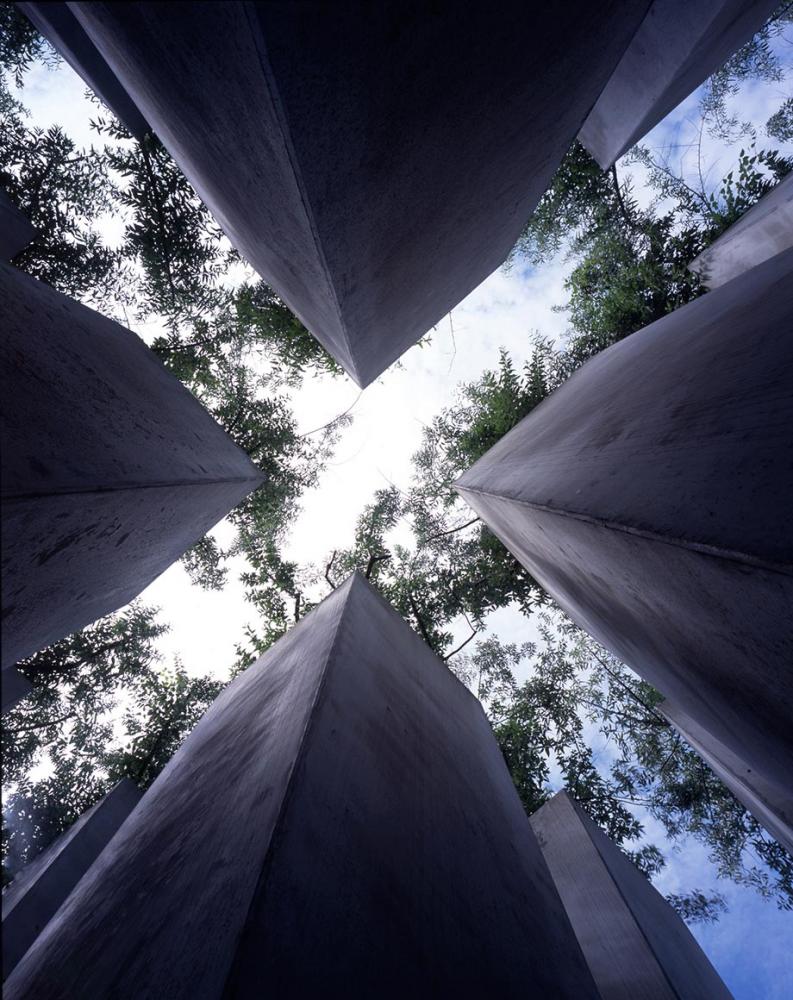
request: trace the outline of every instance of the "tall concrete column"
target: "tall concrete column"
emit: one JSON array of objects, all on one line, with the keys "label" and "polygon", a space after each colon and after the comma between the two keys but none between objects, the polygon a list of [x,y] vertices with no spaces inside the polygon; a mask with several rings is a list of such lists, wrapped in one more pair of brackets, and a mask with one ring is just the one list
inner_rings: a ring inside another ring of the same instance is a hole
[{"label": "tall concrete column", "polygon": [[[566,4],[466,2],[463,16],[459,0],[383,0],[377,3],[73,3],[68,5],[95,47],[189,179],[231,241],[361,387],[371,382],[504,261],[648,9],[649,0],[568,0]],[[88,81],[93,64],[90,59],[79,69]],[[46,14],[49,2],[26,5]]]},{"label": "tall concrete column", "polygon": [[607,169],[718,69],[758,31],[778,6],[777,0],[654,0],[646,16],[582,127],[578,138],[603,168]]},{"label": "tall concrete column", "polygon": [[0,260],[7,262],[28,245],[35,238],[35,229],[24,215],[19,211],[5,192],[0,188]]},{"label": "tall concrete column", "polygon": [[135,334],[13,268],[0,263],[0,374],[2,378],[2,663],[4,668],[127,603],[263,480],[262,475],[195,398],[163,365]]},{"label": "tall concrete column", "polygon": [[595,981],[602,1000],[729,1000],[731,995],[680,917],[643,875],[564,790],[531,815],[531,824]]},{"label": "tall concrete column", "polygon": [[793,253],[790,249],[631,336],[593,358],[480,459],[458,482],[459,492],[550,595],[579,624],[769,782],[788,789],[793,788],[793,461]]},{"label": "tall concrete column", "polygon": [[131,780],[123,779],[17,875],[11,884],[2,893],[2,943],[3,979],[9,975],[140,800],[141,792]]},{"label": "tall concrete column", "polygon": [[703,759],[732,793],[767,831],[793,856],[793,796],[790,785],[781,786],[756,773],[741,757],[722,742],[714,737],[678,706],[667,700],[655,707]]},{"label": "tall concrete column", "polygon": [[150,129],[141,112],[100,54],[65,2],[32,3],[19,1],[18,6],[32,22],[40,34],[44,36],[74,70],[83,77],[88,86],[111,110],[115,116],[136,138],[141,139]]},{"label": "tall concrete column", "polygon": [[781,181],[689,265],[690,270],[700,275],[705,285],[712,289],[721,285],[747,270],[793,246],[793,172]]},{"label": "tall concrete column", "polygon": [[223,692],[150,789],[141,804],[7,982],[5,1000],[70,996],[207,1000],[272,997],[432,998],[456,996],[584,999],[598,996],[480,703],[362,578],[355,574]]}]

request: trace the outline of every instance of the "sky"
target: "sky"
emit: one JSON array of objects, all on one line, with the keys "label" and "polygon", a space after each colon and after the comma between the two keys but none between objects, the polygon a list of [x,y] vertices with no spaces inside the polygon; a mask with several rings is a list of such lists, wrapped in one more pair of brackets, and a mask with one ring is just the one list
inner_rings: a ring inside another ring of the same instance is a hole
[{"label": "sky", "polygon": [[[572,265],[562,256],[535,269],[518,260],[510,269],[498,269],[436,326],[428,344],[413,348],[362,394],[349,378],[309,378],[292,397],[301,432],[316,429],[352,405],[354,421],[345,432],[317,487],[304,495],[301,513],[291,530],[284,556],[300,563],[320,562],[331,550],[349,545],[356,518],[375,490],[391,483],[407,487],[411,474],[411,457],[420,444],[422,427],[453,400],[458,383],[475,380],[485,369],[496,367],[500,349],[505,348],[519,367],[529,356],[534,332],[557,342],[565,335],[565,315],[553,308],[566,302],[563,282]],[[696,925],[690,928],[736,998],[782,1000],[793,998],[793,914],[780,912],[753,892],[725,880],[716,886],[728,899],[729,910],[716,925]],[[223,592],[205,592],[191,585],[181,565],[175,564],[142,593],[141,601],[162,607],[162,619],[172,627],[160,646],[166,660],[177,654],[191,672],[226,677],[246,623],[256,621],[232,572]],[[79,144],[97,141],[88,124],[98,111],[86,98],[84,84],[64,62],[55,72],[38,65],[28,73],[21,97],[36,125],[60,124]],[[715,887],[714,869],[701,845],[691,839],[673,854],[658,823],[637,808],[648,838],[670,855],[667,866],[654,883],[662,893]],[[698,93],[687,99],[644,139],[645,146],[668,152],[671,164],[692,177],[697,169],[696,144],[699,134]],[[784,83],[757,83],[746,86],[732,103],[740,118],[763,124],[786,95]],[[510,608],[493,613],[487,627],[505,642],[525,642],[537,638],[532,622]],[[705,180],[711,184],[734,165],[738,145],[728,146],[704,134],[702,142],[702,162],[709,165]],[[621,179],[632,176],[636,198],[643,204],[651,197],[641,168],[617,164]],[[776,44],[787,64],[793,67],[793,44],[782,38]],[[215,530],[220,540],[229,539],[229,527],[222,522]],[[132,325],[147,340],[157,328]],[[118,231],[119,222],[107,221],[107,237]],[[779,144],[759,134],[758,146]]]}]

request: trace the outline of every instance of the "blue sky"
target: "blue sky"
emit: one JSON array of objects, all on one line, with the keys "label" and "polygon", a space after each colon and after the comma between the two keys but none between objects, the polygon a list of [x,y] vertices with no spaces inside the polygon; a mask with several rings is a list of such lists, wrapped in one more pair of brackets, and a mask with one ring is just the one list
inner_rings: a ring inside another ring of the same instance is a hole
[{"label": "blue sky", "polygon": [[[374,490],[390,483],[408,484],[411,458],[420,441],[422,427],[453,398],[457,383],[472,380],[497,363],[499,349],[504,346],[519,364],[528,357],[534,331],[556,340],[564,336],[565,316],[552,308],[565,302],[563,281],[571,266],[562,256],[536,269],[517,262],[512,268],[495,272],[433,330],[429,345],[413,349],[362,394],[348,379],[313,378],[294,394],[294,406],[303,431],[319,426],[354,403],[354,422],[344,436],[318,488],[307,494],[287,547],[287,555],[301,562],[319,560],[327,551],[349,544],[356,516]],[[793,998],[793,914],[780,912],[752,891],[727,882],[717,883],[728,900],[729,910],[716,925],[695,926],[692,931],[737,998]],[[221,593],[206,593],[192,587],[178,564],[162,575],[143,595],[143,601],[160,605],[172,629],[161,645],[166,658],[178,653],[190,670],[224,676],[233,659],[233,649],[251,615],[234,581]],[[87,124],[98,112],[85,98],[82,83],[64,63],[55,73],[37,66],[29,75],[22,97],[37,124],[59,123],[79,142],[96,141]],[[691,144],[698,134],[697,95],[692,95],[644,140],[649,147],[668,150],[671,162],[685,171],[696,170]],[[714,871],[702,847],[693,840],[673,854],[656,884],[664,892],[716,886]],[[733,102],[740,117],[763,124],[784,97],[783,83],[747,85]],[[505,641],[523,642],[535,638],[532,624],[512,609],[494,613],[488,627]],[[708,180],[715,182],[734,162],[740,142],[729,147],[705,135],[702,151]],[[618,165],[622,177],[631,171],[639,200],[649,199],[641,170]],[[661,829],[644,816],[648,838],[668,850]],[[791,65],[793,46],[782,39],[776,46]],[[158,328],[132,325],[146,339]],[[107,220],[107,236],[119,233],[119,223]],[[215,530],[220,540],[228,536],[229,528],[222,524]],[[761,130],[757,146],[778,144],[764,138]]]}]

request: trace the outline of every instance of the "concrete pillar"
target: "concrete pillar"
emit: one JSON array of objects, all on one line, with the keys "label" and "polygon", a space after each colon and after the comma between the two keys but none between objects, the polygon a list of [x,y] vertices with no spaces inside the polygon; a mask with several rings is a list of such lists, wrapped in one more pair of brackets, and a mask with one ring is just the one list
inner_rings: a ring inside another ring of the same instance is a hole
[{"label": "concrete pillar", "polygon": [[163,365],[135,334],[13,268],[0,263],[0,374],[2,378],[2,661],[4,668],[127,603],[263,480],[261,474],[193,396]]},{"label": "concrete pillar", "polygon": [[136,138],[141,139],[150,129],[142,114],[100,54],[65,2],[46,2],[40,3],[20,2],[16,5],[25,13],[37,29],[76,72],[81,75],[89,87],[111,110],[115,116]]},{"label": "concrete pillar", "polygon": [[22,870],[2,894],[2,935],[3,979],[7,978],[38,936],[138,803],[142,793],[130,779],[124,779],[86,812],[66,831]]},{"label": "concrete pillar", "polygon": [[603,168],[607,169],[624,153],[639,141],[682,101],[692,93],[735,52],[757,32],[778,6],[778,0],[654,0],[646,16],[580,131],[578,138]]},{"label": "concrete pillar", "polygon": [[12,667],[1,671],[0,683],[2,690],[2,713],[6,712],[31,692],[32,686],[22,673]]},{"label": "concrete pillar", "polygon": [[731,995],[682,920],[645,877],[566,792],[562,790],[531,816],[531,824],[595,981],[603,1000],[728,1000]]},{"label": "concrete pillar", "polygon": [[675,703],[766,780],[787,788],[793,786],[793,527],[793,336],[793,249],[779,255],[638,332],[593,358],[489,451],[458,482],[460,493],[543,587],[577,623]]},{"label": "concrete pillar", "polygon": [[19,211],[5,192],[0,188],[0,260],[5,262],[9,261],[35,238],[35,229],[23,214]]},{"label": "concrete pillar", "polygon": [[793,173],[781,181],[689,265],[689,269],[699,274],[707,288],[715,288],[775,255],[793,246]]},{"label": "concrete pillar", "polygon": [[722,742],[714,737],[685,712],[673,703],[666,700],[656,707],[679,733],[695,752],[699,754],[732,793],[767,831],[774,838],[793,856],[793,798],[789,785],[781,786],[766,779],[754,771],[745,761]]},{"label": "concrete pillar", "polygon": [[596,997],[596,991],[482,708],[473,696],[359,574],[351,577],[224,691],[147,793],[140,806],[6,984],[6,1000],[71,996],[131,998],[168,996],[169,1000],[278,997],[434,998],[455,996]]},{"label": "concrete pillar", "polygon": [[[644,15],[650,0],[570,1],[564,4],[467,2],[463,17],[458,0],[383,0],[379,3],[72,3],[69,8],[237,248],[361,387],[371,382],[504,261]],[[50,10],[51,4],[33,3],[27,9]]]}]

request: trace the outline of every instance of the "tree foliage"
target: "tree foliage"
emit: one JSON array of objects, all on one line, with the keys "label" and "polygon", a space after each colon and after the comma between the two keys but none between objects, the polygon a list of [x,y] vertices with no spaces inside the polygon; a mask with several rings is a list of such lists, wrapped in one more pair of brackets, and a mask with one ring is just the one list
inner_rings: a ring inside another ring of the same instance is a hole
[{"label": "tree foliage", "polygon": [[[701,111],[710,134],[724,141],[733,141],[739,138],[757,138],[757,128],[752,122],[742,121],[728,106],[729,99],[737,94],[743,84],[749,81],[764,81],[782,83],[786,79],[788,68],[778,51],[782,46],[791,44],[790,28],[793,23],[793,7],[788,0],[784,0],[762,28],[734,54],[706,82],[701,101]],[[792,134],[784,129],[785,108],[789,118],[791,102],[789,96],[765,124],[766,133],[779,141],[786,141]]]},{"label": "tree foliage", "polygon": [[125,610],[105,618],[20,662],[18,668],[33,685],[32,692],[3,717],[2,740],[5,794],[3,813],[3,873],[4,885],[20,866],[32,858],[122,777],[129,776],[142,787],[148,786],[223,686],[206,677],[192,677],[178,664],[164,669],[155,644],[168,628],[157,621],[157,610],[134,603]]}]

